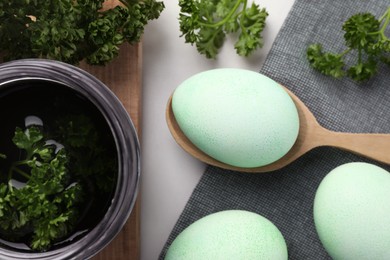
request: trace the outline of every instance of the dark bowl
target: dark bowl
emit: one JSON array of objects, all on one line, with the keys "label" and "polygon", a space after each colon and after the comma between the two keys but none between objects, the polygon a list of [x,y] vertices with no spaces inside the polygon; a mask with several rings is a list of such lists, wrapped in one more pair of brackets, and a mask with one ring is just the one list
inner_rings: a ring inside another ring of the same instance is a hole
[{"label": "dark bowl", "polygon": [[[5,96],[12,94],[16,95],[20,101],[7,107],[8,113],[3,113],[0,117],[2,127],[8,122],[13,121],[11,112],[18,107],[34,106],[34,103],[26,103],[29,94],[27,90],[46,84],[54,91],[69,91],[80,98],[98,112],[107,127],[114,144],[114,153],[116,157],[117,167],[116,180],[113,191],[107,200],[108,204],[102,215],[90,229],[70,238],[64,243],[60,243],[44,252],[37,252],[15,246],[7,241],[0,240],[0,259],[89,259],[109,244],[120,231],[126,222],[132,210],[136,200],[140,171],[140,157],[138,137],[134,126],[128,114],[117,97],[113,94],[109,88],[93,76],[81,69],[61,62],[38,59],[25,59],[0,64],[0,104]],[[47,105],[42,106],[51,110],[53,105],[49,99]],[[74,105],[69,103],[70,108]]]}]

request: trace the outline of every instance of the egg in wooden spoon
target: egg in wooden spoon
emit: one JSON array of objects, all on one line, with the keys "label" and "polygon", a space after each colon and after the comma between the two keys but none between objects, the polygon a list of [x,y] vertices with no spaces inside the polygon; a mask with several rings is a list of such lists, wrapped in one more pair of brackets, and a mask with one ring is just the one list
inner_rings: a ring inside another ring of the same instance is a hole
[{"label": "egg in wooden spoon", "polygon": [[174,138],[181,147],[196,158],[208,164],[231,170],[249,172],[267,172],[282,168],[317,146],[334,146],[386,163],[390,163],[390,134],[362,134],[333,132],[320,126],[312,114],[299,98],[273,80],[259,73],[241,69],[215,69],[196,74],[183,82],[175,91],[169,100],[166,112],[168,126]]}]

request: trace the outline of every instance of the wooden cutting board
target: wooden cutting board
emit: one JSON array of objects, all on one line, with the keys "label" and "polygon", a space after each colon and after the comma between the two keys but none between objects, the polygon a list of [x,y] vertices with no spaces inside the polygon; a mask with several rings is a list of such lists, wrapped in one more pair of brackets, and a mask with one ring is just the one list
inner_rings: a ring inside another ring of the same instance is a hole
[{"label": "wooden cutting board", "polygon": [[[141,86],[142,74],[142,42],[135,45],[123,44],[121,47],[119,56],[114,60],[104,67],[94,66],[90,66],[83,64],[79,66],[98,78],[110,88],[117,95],[129,114],[137,130],[139,139],[141,138],[141,104],[142,90]],[[110,244],[93,258],[93,260],[138,260],[140,257],[140,210],[139,193],[138,199],[128,220],[121,232],[117,236]],[[104,9],[112,8],[121,3],[117,0],[107,0],[104,4]]]},{"label": "wooden cutting board", "polygon": [[[135,45],[125,44],[121,46],[119,57],[104,67],[96,66],[89,66],[81,63],[80,67],[98,78],[110,88],[117,95],[129,114],[137,130],[140,139],[141,133],[141,81],[142,77],[141,73],[142,61],[142,42]],[[139,259],[140,239],[140,212],[139,193],[138,198],[131,215],[123,229],[111,243],[97,255],[92,260],[128,260]]]}]

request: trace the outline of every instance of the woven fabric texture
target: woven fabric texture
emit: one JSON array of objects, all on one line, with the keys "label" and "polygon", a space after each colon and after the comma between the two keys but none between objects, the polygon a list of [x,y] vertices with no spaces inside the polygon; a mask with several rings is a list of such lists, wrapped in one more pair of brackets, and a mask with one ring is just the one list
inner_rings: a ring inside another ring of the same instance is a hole
[{"label": "woven fabric texture", "polygon": [[[367,0],[363,1],[347,0],[296,0],[278,35],[270,52],[260,72],[270,77],[291,90],[307,105],[322,126],[334,131],[373,133],[390,133],[390,80],[389,69],[384,65],[379,67],[379,73],[373,78],[363,84],[358,84],[347,78],[340,80],[321,75],[310,68],[306,60],[306,47],[312,43],[322,43],[325,50],[343,51],[345,47],[341,28],[344,21],[354,14],[360,12],[371,12],[378,17],[387,9],[390,0]],[[195,221],[211,213],[231,209],[241,209],[258,213],[272,221],[282,233],[288,246],[289,259],[297,260],[314,259],[330,259],[320,243],[313,223],[313,203],[316,190],[319,184],[328,172],[341,164],[358,161],[369,162],[380,166],[390,171],[390,167],[335,148],[322,147],[313,150],[283,169],[271,173],[253,174],[233,172],[209,166],[196,187],[170,235],[160,256],[162,260],[169,246],[179,233]]]}]

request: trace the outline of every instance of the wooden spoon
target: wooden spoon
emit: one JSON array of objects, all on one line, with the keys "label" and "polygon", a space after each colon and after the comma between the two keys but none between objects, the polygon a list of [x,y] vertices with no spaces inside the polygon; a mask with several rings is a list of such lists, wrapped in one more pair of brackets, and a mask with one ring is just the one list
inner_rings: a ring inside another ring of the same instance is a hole
[{"label": "wooden spoon", "polygon": [[221,162],[209,156],[199,149],[184,135],[175,119],[172,109],[172,95],[167,103],[166,116],[167,123],[171,133],[178,144],[187,152],[196,158],[208,164],[230,170],[246,172],[267,172],[279,169],[289,164],[314,148],[322,146],[331,146],[352,152],[356,154],[388,164],[390,163],[390,134],[345,133],[332,131],[324,128],[318,123],[314,116],[300,99],[287,89],[286,90],[293,100],[297,108],[299,114],[300,126],[299,133],[296,142],[287,154],[280,159],[272,163],[265,166],[252,168],[244,168],[232,166]]}]

